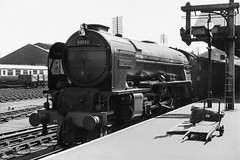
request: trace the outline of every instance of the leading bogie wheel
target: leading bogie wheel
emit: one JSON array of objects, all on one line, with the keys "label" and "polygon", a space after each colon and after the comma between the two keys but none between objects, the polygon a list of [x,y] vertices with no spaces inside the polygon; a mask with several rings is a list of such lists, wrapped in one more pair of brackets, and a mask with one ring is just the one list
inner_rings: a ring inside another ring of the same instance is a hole
[{"label": "leading bogie wheel", "polygon": [[70,134],[64,133],[62,124],[58,129],[57,134],[57,141],[58,145],[62,147],[63,148],[70,148],[68,147],[72,146],[73,142],[71,139],[71,138]]}]

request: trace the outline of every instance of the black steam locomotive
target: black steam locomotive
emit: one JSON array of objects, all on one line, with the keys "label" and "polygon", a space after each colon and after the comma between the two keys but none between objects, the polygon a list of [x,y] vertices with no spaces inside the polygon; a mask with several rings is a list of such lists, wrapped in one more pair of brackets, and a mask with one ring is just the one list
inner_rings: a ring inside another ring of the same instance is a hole
[{"label": "black steam locomotive", "polygon": [[30,116],[30,122],[34,127],[41,123],[43,126],[43,133],[46,134],[46,128],[47,124],[59,124],[58,139],[58,143],[63,146],[68,146],[74,143],[92,139],[110,133],[115,130],[118,126],[131,123],[131,121],[156,116],[165,112],[181,106],[192,100],[191,73],[191,66],[188,59],[188,55],[176,50],[158,45],[153,42],[147,41],[136,41],[108,34],[108,27],[101,25],[90,25],[82,24],[79,31],[77,31],[64,43],[56,43],[51,47],[49,55],[48,80],[48,93],[51,97],[52,105],[47,102],[45,104],[46,110],[43,110]]}]

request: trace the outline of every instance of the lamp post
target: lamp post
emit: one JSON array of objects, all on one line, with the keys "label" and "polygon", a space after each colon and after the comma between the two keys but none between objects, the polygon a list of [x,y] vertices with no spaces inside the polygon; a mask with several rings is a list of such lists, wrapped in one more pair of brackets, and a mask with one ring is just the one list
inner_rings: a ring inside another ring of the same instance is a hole
[{"label": "lamp post", "polygon": [[[212,43],[212,39],[213,37],[212,32],[211,32],[214,27],[214,25],[211,21],[211,17],[210,12],[208,18],[206,25],[205,26],[206,30],[207,28],[208,45],[207,50],[208,48],[208,67],[209,71],[208,76],[208,98],[212,98],[212,66],[211,55],[212,47],[211,49]],[[212,106],[212,102],[210,99],[208,102],[208,108],[211,108]]]}]

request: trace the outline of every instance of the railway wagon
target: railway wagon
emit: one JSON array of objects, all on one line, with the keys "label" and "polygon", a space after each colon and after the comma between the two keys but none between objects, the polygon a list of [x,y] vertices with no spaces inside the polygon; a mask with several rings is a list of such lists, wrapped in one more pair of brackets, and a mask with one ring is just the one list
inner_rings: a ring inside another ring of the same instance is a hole
[{"label": "railway wagon", "polygon": [[[209,87],[209,69],[208,58],[201,57],[197,57],[192,64],[191,72],[192,78],[192,86],[194,94],[196,99],[200,100],[208,97]],[[211,77],[212,81],[211,88],[212,95],[215,96],[220,94],[224,95],[222,94],[225,92],[226,84],[226,75],[227,77],[226,70],[226,65],[225,60],[219,60],[213,59],[212,62],[212,72]],[[235,91],[239,91],[240,89],[240,84],[238,83],[240,79],[240,65],[239,60],[235,59]]]},{"label": "railway wagon", "polygon": [[181,106],[191,100],[192,94],[190,65],[186,56],[182,53],[173,49],[161,46],[149,41],[138,41],[112,35],[108,33],[108,27],[101,25],[90,25],[82,24],[80,30],[76,32],[64,43],[57,42],[50,49],[48,61],[48,91],[45,92],[51,96],[52,106],[46,101],[45,106],[46,110],[42,110],[30,116],[29,120],[32,126],[43,125],[43,134],[47,134],[46,129],[47,124],[59,124],[58,139],[58,144],[64,147],[70,146],[75,143],[93,139],[111,133],[119,126],[130,123],[134,120],[144,119],[150,117],[156,116],[165,112]]},{"label": "railway wagon", "polygon": [[[47,66],[28,65],[16,65],[4,64],[0,64],[0,88],[3,87],[8,87],[21,86],[25,84],[25,82],[21,81],[24,79],[19,79],[19,76],[23,77],[23,75],[32,75],[40,77],[39,81],[43,80],[42,76],[43,77],[45,77],[44,80],[45,81],[47,81]],[[26,77],[25,80],[27,80]]]},{"label": "railway wagon", "polygon": [[25,74],[21,75],[18,75],[18,84],[20,84],[24,86],[26,88],[30,87],[31,88],[35,88],[39,86],[43,86],[44,87],[46,85],[47,81],[47,75],[45,74],[46,75],[42,74]]}]

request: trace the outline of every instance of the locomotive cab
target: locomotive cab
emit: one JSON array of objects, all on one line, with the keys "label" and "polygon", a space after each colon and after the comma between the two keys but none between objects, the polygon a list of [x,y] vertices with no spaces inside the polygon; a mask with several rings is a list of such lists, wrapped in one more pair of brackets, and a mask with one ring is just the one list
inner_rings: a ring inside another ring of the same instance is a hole
[{"label": "locomotive cab", "polygon": [[61,88],[62,83],[68,83],[67,78],[67,77],[64,73],[62,65],[62,60],[61,60],[64,47],[65,46],[64,43],[56,42],[58,43],[53,44],[51,48],[50,48],[48,60],[48,73],[49,77],[48,86],[49,90],[57,90],[60,88]]}]

